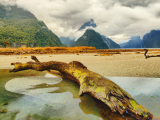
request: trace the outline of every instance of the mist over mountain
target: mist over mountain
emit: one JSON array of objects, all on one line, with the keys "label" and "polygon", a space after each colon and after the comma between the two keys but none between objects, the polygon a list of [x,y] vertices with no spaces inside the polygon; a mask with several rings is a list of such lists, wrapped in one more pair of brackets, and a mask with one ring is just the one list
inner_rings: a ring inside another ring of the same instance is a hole
[{"label": "mist over mountain", "polygon": [[61,36],[63,37],[59,37],[60,40],[62,44],[70,46],[73,44],[74,44],[75,40],[75,38],[65,37]]},{"label": "mist over mountain", "polygon": [[103,35],[101,35],[102,38],[107,45],[108,45],[109,49],[117,49],[122,47],[118,46],[120,45],[114,42],[114,41],[109,38],[108,38]]},{"label": "mist over mountain", "polygon": [[97,27],[97,26],[93,19],[91,19],[91,20],[83,24],[77,31],[80,31],[86,28],[87,27],[93,27],[93,28]]},{"label": "mist over mountain", "polygon": [[132,36],[129,41],[125,43],[119,44],[121,48],[142,48],[142,39],[141,41],[140,36]]},{"label": "mist over mountain", "polygon": [[160,48],[160,30],[153,30],[143,36],[143,47],[146,48]]},{"label": "mist over mountain", "polygon": [[96,32],[92,29],[87,29],[83,35],[72,45],[75,46],[89,46],[96,47],[98,49],[109,49],[109,48],[105,42],[103,40],[101,36],[98,32]]},{"label": "mist over mountain", "polygon": [[5,41],[9,41],[11,45],[12,46],[16,47],[20,47],[21,45],[25,45],[29,47],[29,46],[33,47],[37,46],[41,47],[50,46],[62,46],[62,44],[57,36],[50,30],[48,28],[43,21],[38,20],[32,13],[16,6],[3,6],[1,3],[0,5],[0,45],[1,47],[6,45],[2,42]]}]

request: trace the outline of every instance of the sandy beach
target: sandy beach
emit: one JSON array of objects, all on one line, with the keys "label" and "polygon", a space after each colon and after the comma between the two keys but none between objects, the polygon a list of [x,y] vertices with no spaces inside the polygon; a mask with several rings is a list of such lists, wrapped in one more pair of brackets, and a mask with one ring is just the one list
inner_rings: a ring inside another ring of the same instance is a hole
[{"label": "sandy beach", "polygon": [[[103,76],[110,77],[150,77],[159,78],[160,76],[160,61],[160,57],[153,57],[146,59],[145,58],[143,53],[139,54],[138,54],[134,52],[126,52],[119,54],[115,54],[111,56],[102,56],[95,54],[97,53],[83,54],[78,54],[80,55],[74,54],[57,54],[59,55],[54,54],[36,55],[38,59],[42,62],[53,61],[59,61],[68,63],[72,61],[79,61],[81,62],[90,70],[100,74]],[[32,61],[30,57],[32,55],[1,55],[0,58],[0,69],[12,69],[14,66],[9,65],[13,62],[20,62],[24,63],[30,61]]]},{"label": "sandy beach", "polygon": [[[97,120],[98,117],[101,116],[99,112],[97,112],[98,109],[92,101],[92,99],[78,96],[79,90],[79,86],[73,82],[66,79],[61,81],[61,79],[55,77],[51,79],[51,76],[36,76],[31,72],[23,71],[23,73],[18,72],[16,73],[10,73],[13,75],[9,76],[7,70],[3,70],[0,73],[1,83],[1,92],[3,97],[6,95],[12,96],[11,98],[7,97],[4,101],[8,100],[12,99],[7,106],[9,110],[15,112],[19,109],[19,112],[16,117],[16,119],[20,119],[26,117],[30,112],[33,118],[35,113],[39,115],[44,115],[44,114],[43,110],[50,110],[45,115],[51,115],[48,117],[65,117],[66,114],[69,120],[70,116],[77,118],[77,114],[75,116],[69,110],[73,110],[77,113],[79,117],[83,119],[92,117],[92,120]],[[60,61],[68,63],[72,61],[79,61],[83,63],[90,70],[98,73],[104,76],[113,81],[129,93],[139,103],[151,112],[154,116],[153,120],[159,120],[159,107],[160,109],[159,96],[159,79],[155,79],[160,77],[160,61],[160,57],[153,57],[145,59],[144,53],[128,52],[121,52],[121,54],[114,54],[110,56],[102,56],[96,53],[84,54],[55,54],[35,55],[41,62],[54,61]],[[25,63],[31,61],[31,55],[0,55],[0,69],[12,69],[14,66],[11,65],[12,62],[20,62]],[[86,114],[90,108],[88,108],[88,104],[93,107],[91,108],[94,112],[89,113],[91,114]],[[13,99],[12,98],[15,94],[18,95],[18,99]],[[62,113],[58,111],[68,111],[64,113]],[[33,76],[25,75],[26,74],[32,74]],[[139,77],[149,77],[147,78],[137,78]],[[5,114],[7,118],[9,112]],[[45,108],[49,103],[49,107]],[[80,107],[81,104],[85,106]],[[83,103],[84,100],[86,104]],[[5,118],[5,116],[2,117]]]}]

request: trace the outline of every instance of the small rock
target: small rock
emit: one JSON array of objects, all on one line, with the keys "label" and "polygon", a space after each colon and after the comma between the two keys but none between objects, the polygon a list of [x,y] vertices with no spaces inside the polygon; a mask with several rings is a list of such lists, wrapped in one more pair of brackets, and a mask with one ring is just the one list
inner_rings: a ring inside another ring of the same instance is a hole
[{"label": "small rock", "polygon": [[8,105],[8,102],[4,103],[3,102],[3,106]]},{"label": "small rock", "polygon": [[13,114],[18,114],[20,112],[18,111]]}]

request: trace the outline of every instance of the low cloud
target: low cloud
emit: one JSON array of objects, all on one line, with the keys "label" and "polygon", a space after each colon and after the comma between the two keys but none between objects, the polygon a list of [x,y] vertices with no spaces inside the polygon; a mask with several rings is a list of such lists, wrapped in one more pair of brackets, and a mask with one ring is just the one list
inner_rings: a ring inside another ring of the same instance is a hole
[{"label": "low cloud", "polygon": [[139,6],[144,7],[146,7],[150,5],[151,4],[155,3],[160,2],[159,0],[107,0],[109,1],[104,0],[100,0],[100,1],[105,3],[106,1],[106,5],[108,8],[108,5],[112,6],[116,3],[120,3],[122,6],[131,7],[131,8]]},{"label": "low cloud", "polygon": [[15,1],[7,0],[3,0],[9,4],[17,4],[18,6],[30,11],[39,19],[44,21],[48,28],[52,30],[56,34],[60,37],[61,36],[70,37],[74,37],[79,38],[85,31],[75,32],[86,22],[91,20],[89,19],[93,19],[98,26],[94,29],[101,34],[111,38],[116,42],[119,43],[128,39],[132,36],[139,36],[143,37],[143,35],[153,29],[160,29],[160,4],[160,0],[89,0],[85,1],[79,0],[13,0]]}]

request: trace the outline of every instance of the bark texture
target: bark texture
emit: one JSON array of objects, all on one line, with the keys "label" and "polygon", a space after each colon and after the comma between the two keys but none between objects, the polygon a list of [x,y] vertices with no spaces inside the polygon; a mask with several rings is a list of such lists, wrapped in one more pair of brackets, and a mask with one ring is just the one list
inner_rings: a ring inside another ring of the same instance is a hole
[{"label": "bark texture", "polygon": [[128,113],[133,116],[137,119],[152,119],[153,115],[145,108],[141,105],[136,102],[131,96],[131,95],[121,88],[116,84],[110,80],[98,74],[87,69],[88,68],[81,63],[77,61],[74,61],[67,64],[68,63],[53,61],[45,62],[41,62],[34,56],[30,57],[36,62],[28,62],[23,64],[18,62],[16,63],[12,63],[10,64],[16,66],[9,72],[16,72],[29,69],[40,71],[48,70],[48,71],[52,70],[56,70],[61,77],[65,77],[70,79],[76,82],[80,85],[80,89],[79,94],[80,96],[84,94],[84,93],[88,93],[89,94],[95,98],[101,101],[108,106],[109,106],[113,113],[114,112],[118,112],[122,115]]}]

